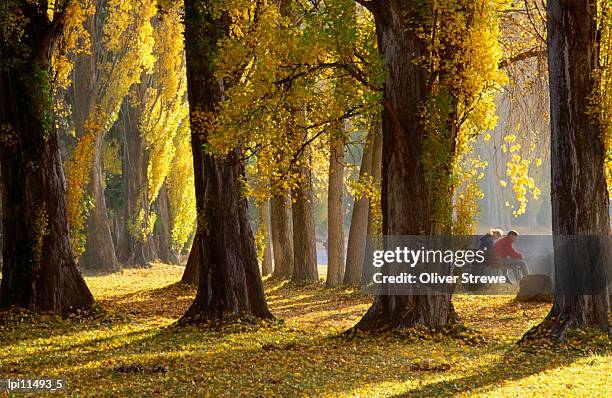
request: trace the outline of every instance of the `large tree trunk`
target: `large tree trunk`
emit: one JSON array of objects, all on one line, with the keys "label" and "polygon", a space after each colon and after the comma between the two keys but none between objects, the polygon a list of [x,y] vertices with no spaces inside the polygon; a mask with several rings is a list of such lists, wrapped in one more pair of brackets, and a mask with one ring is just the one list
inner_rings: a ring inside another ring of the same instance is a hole
[{"label": "large tree trunk", "polygon": [[173,264],[177,265],[180,263],[179,254],[174,251],[172,247],[172,241],[171,226],[172,226],[170,205],[168,195],[168,191],[167,182],[164,182],[159,192],[154,205],[157,215],[157,221],[155,227],[154,235],[156,239],[156,246],[158,258],[161,262],[168,264]]},{"label": "large tree trunk", "polygon": [[198,231],[194,244],[199,246],[199,278],[196,298],[180,322],[222,321],[228,318],[248,317],[252,316],[264,318],[272,317],[267,305],[258,266],[256,250],[247,212],[247,201],[242,195],[241,179],[245,176],[239,147],[220,157],[214,157],[203,149],[215,123],[215,114],[223,98],[224,82],[217,79],[214,72],[214,62],[218,49],[218,42],[229,33],[230,17],[224,13],[217,17],[209,0],[185,0],[185,39],[189,104],[198,216]]},{"label": "large tree trunk", "polygon": [[298,283],[318,281],[318,275],[316,249],[316,240],[313,209],[314,203],[311,175],[311,171],[308,167],[303,165],[298,167],[301,175],[299,187],[292,190],[292,197],[293,201],[292,210],[293,234],[294,262],[294,266],[291,280]]},{"label": "large tree trunk", "polygon": [[262,265],[261,267],[262,271],[262,276],[271,275],[273,271],[272,258],[272,247],[270,235],[270,203],[268,199],[259,204],[258,208],[259,218],[259,228],[262,228],[262,232],[264,237],[264,251]]},{"label": "large tree trunk", "polygon": [[[24,35],[1,43],[1,54],[13,54],[13,59],[2,59],[3,66],[0,70],[0,160],[3,212],[3,257],[2,278],[0,286],[0,307],[17,306],[35,311],[48,311],[63,314],[90,307],[93,302],[93,298],[80,273],[72,253],[67,219],[65,178],[53,119],[49,72],[50,50],[62,27],[60,9],[56,10],[58,20],[53,24],[48,23],[46,10],[26,1],[20,1],[17,9],[10,11],[25,17],[23,24]],[[23,53],[22,48],[27,48],[29,52]]]},{"label": "large tree trunk", "polygon": [[[3,211],[2,200],[3,196],[2,189],[2,184],[0,183],[0,269],[1,269],[3,262],[3,255],[2,257],[3,249],[3,221],[2,223],[3,217]],[[0,180],[1,182],[2,175],[1,177],[2,172],[0,167]]]},{"label": "large tree trunk", "polygon": [[147,170],[149,159],[146,143],[139,130],[140,108],[131,106],[129,98],[125,98],[122,106],[120,119],[118,123],[122,131],[123,145],[122,171],[124,184],[124,206],[122,239],[117,250],[118,260],[126,266],[146,266],[157,257],[155,247],[150,232],[143,236],[144,223],[148,223],[150,215],[150,204],[149,200]]},{"label": "large tree trunk", "polygon": [[279,194],[271,199],[271,230],[274,264],[273,278],[288,279],[292,276],[294,266],[293,251],[293,232],[290,212],[289,195],[287,192]]},{"label": "large tree trunk", "polygon": [[[382,157],[383,141],[380,129],[376,129],[376,133],[374,137],[374,142],[372,148],[372,158],[371,173],[374,183],[380,186],[382,175]],[[372,203],[369,203],[368,210],[368,222],[366,235],[372,245],[374,245],[373,249],[382,249],[380,225],[375,225],[374,215],[374,211]],[[372,264],[369,263],[367,258],[364,258],[362,265],[362,284],[365,285],[372,282],[373,272]]]},{"label": "large tree trunk", "polygon": [[[609,204],[604,173],[605,148],[602,139],[602,129],[590,111],[590,99],[597,84],[593,74],[599,63],[597,44],[597,2],[593,0],[567,1],[551,1],[547,3],[548,17],[548,54],[551,118],[551,161],[552,171],[551,194],[553,222],[553,238],[555,258],[555,297],[553,307],[547,318],[540,327],[546,327],[553,339],[562,338],[566,330],[573,327],[608,327],[608,316],[609,306],[607,285],[611,260],[609,242]],[[539,330],[537,326],[524,337],[530,338]]]},{"label": "large tree trunk", "polygon": [[[433,233],[431,197],[426,181],[421,158],[423,150],[424,131],[421,119],[421,108],[428,95],[428,71],[414,59],[427,56],[426,42],[418,38],[410,23],[411,18],[415,18],[415,2],[403,0],[390,0],[386,2],[376,1],[371,7],[375,17],[379,48],[385,60],[387,74],[384,89],[383,136],[382,206],[384,235],[416,235]],[[411,327],[420,324],[433,328],[443,327],[454,320],[454,312],[450,294],[442,293],[434,295],[378,295],[370,308],[354,329],[397,328]]]},{"label": "large tree trunk", "polygon": [[[365,258],[366,242],[366,238],[368,219],[369,200],[364,194],[355,199],[352,213],[347,246],[347,252],[346,265],[343,283],[348,286],[360,284],[361,272]],[[367,136],[363,151],[360,168],[359,175],[360,180],[371,174],[372,161],[373,157],[373,146],[375,133],[375,129],[371,128]]]},{"label": "large tree trunk", "polygon": [[94,206],[87,219],[86,226],[86,234],[87,238],[85,250],[80,260],[80,264],[84,269],[102,272],[114,272],[120,270],[120,266],[117,260],[114,246],[110,230],[110,226],[104,193],[102,155],[103,139],[103,135],[98,134],[95,140],[95,146],[93,164],[91,170],[88,191],[94,201]]},{"label": "large tree trunk", "polygon": [[329,169],[328,210],[328,264],[326,284],[327,287],[336,287],[342,283],[344,268],[344,237],[343,200],[344,156],[344,139],[332,138],[330,146]]}]

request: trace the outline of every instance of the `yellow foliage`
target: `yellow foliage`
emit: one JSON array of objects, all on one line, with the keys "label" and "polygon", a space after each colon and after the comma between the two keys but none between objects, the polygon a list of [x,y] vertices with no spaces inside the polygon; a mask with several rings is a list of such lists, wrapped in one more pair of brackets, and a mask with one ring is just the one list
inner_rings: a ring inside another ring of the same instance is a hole
[{"label": "yellow foliage", "polygon": [[429,22],[414,21],[415,27],[421,39],[428,43],[429,54],[419,61],[429,72],[432,85],[429,97],[423,107],[422,116],[426,137],[422,159],[427,181],[433,192],[433,208],[432,223],[437,231],[465,233],[474,229],[473,221],[478,210],[477,201],[483,197],[476,182],[482,177],[480,170],[487,164],[473,154],[474,143],[478,135],[494,128],[497,120],[495,112],[494,95],[507,81],[506,75],[499,68],[502,52],[500,41],[499,16],[496,9],[506,1],[470,0],[453,0],[442,2],[433,1],[426,3],[431,14]]},{"label": "yellow foliage", "polygon": [[67,205],[67,218],[70,226],[72,246],[74,256],[78,259],[85,249],[85,237],[83,233],[87,214],[91,207],[91,202],[86,199],[91,167],[95,151],[95,134],[89,133],[82,137],[78,142],[71,157],[66,162],[65,166],[67,182],[67,193],[66,197]]},{"label": "yellow foliage", "polygon": [[597,88],[593,96],[592,110],[591,111],[601,124],[606,152],[604,169],[605,173],[609,197],[612,197],[612,16],[610,11],[612,4],[611,0],[598,0],[598,21],[599,25],[598,29],[601,36],[599,42],[599,56],[600,68],[595,71],[595,75],[599,83]]},{"label": "yellow foliage", "polygon": [[[86,237],[82,233],[88,208],[94,205],[86,197],[89,174],[97,148],[96,141],[101,140],[116,121],[120,107],[131,86],[139,81],[142,73],[151,70],[154,60],[152,53],[154,40],[151,20],[157,11],[155,0],[109,0],[105,10],[95,9],[96,13],[105,12],[104,25],[100,28],[102,32],[99,42],[92,43],[91,48],[98,70],[95,80],[91,82],[93,89],[93,106],[90,113],[84,117],[83,131],[76,148],[66,165],[68,181],[68,215],[72,230],[73,249],[77,256],[83,251]],[[86,12],[93,13],[91,7],[81,10],[76,9],[72,15],[75,20],[71,24],[74,38],[84,36],[81,30],[82,19]],[[67,42],[73,44],[77,39],[73,38]],[[78,56],[90,56],[82,51]]]},{"label": "yellow foliage", "polygon": [[196,220],[197,216],[192,152],[191,147],[191,135],[187,117],[178,129],[174,139],[175,150],[168,176],[168,190],[169,200],[172,214],[172,229],[171,231],[173,246],[176,251],[183,249],[190,236],[194,233],[196,226]]},{"label": "yellow foliage", "polygon": [[154,201],[169,172],[175,149],[173,141],[179,126],[188,115],[188,106],[186,98],[186,88],[185,61],[183,47],[183,28],[180,5],[176,4],[172,8],[168,9],[155,28],[154,35],[155,42],[154,53],[156,60],[152,71],[153,82],[146,91],[145,98],[138,99],[142,102],[142,117],[139,124],[139,130],[145,140],[149,154],[149,163],[147,168],[148,196],[151,203]]}]

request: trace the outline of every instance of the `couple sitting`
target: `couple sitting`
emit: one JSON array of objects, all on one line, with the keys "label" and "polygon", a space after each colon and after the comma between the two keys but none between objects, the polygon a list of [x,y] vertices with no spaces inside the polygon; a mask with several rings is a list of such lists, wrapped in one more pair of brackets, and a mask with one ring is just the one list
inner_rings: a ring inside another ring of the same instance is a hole
[{"label": "couple sitting", "polygon": [[528,274],[528,269],[526,265],[523,261],[523,255],[513,248],[513,243],[518,239],[518,233],[512,229],[505,237],[502,237],[503,233],[500,229],[491,229],[489,233],[485,234],[480,240],[479,250],[487,250],[486,264],[499,268],[506,271],[506,276],[508,281],[508,271],[512,271],[514,277],[517,282],[523,277]]}]

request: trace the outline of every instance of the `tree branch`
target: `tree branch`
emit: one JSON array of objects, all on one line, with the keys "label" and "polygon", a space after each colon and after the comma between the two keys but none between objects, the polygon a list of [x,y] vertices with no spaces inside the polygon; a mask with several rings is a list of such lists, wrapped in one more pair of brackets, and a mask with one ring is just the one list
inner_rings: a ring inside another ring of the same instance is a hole
[{"label": "tree branch", "polygon": [[542,56],[546,54],[546,50],[539,48],[534,48],[515,55],[509,58],[503,60],[498,64],[499,69],[504,69],[513,64],[517,62],[523,61],[528,59],[537,57]]}]

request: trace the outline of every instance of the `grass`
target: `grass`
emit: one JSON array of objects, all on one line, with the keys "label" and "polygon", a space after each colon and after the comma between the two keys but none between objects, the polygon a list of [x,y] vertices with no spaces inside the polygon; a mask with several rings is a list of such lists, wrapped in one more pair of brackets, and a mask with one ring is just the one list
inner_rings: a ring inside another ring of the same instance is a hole
[{"label": "grass", "polygon": [[97,313],[68,319],[19,313],[4,314],[0,323],[0,377],[57,377],[67,379],[68,387],[63,393],[70,396],[217,396],[425,397],[443,396],[522,397],[528,396],[583,397],[606,397],[612,390],[612,344],[606,335],[573,336],[566,346],[552,350],[534,347],[520,351],[515,344],[522,334],[546,315],[549,304],[515,303],[510,296],[463,296],[455,298],[455,305],[462,319],[472,330],[458,337],[421,334],[393,333],[378,336],[360,335],[350,338],[338,335],[354,324],[368,307],[371,299],[351,290],[325,289],[320,286],[292,287],[280,282],[266,281],[267,299],[274,314],[283,321],[268,325],[235,325],[222,331],[204,330],[193,327],[178,329],[172,326],[187,308],[195,295],[194,288],[177,283],[184,268],[158,264],[149,269],[126,270],[121,274],[87,277],[87,282],[101,306]]}]

